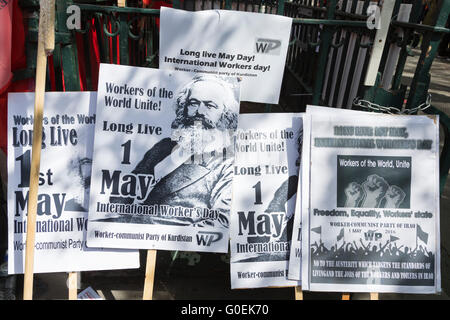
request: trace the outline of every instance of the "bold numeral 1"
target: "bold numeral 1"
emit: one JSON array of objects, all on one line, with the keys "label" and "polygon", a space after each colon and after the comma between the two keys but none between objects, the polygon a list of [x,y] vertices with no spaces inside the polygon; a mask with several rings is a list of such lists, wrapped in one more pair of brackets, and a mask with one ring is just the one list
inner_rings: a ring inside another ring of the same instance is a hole
[{"label": "bold numeral 1", "polygon": [[255,190],[255,200],[254,204],[257,205],[258,205],[262,204],[261,199],[261,183],[260,181],[251,188],[254,188]]},{"label": "bold numeral 1", "polygon": [[30,174],[31,158],[31,154],[30,149],[23,154],[15,159],[16,161],[20,161],[21,183],[17,186],[20,188],[24,188],[29,187]]},{"label": "bold numeral 1", "polygon": [[123,155],[123,159],[121,163],[122,164],[130,164],[130,158],[131,144],[131,140],[128,140],[128,141],[121,145],[122,146],[124,150]]}]

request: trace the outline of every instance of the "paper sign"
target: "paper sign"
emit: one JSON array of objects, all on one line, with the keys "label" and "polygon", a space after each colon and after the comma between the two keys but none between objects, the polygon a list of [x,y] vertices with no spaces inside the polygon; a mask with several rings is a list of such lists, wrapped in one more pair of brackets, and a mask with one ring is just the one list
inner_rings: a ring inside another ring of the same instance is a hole
[{"label": "paper sign", "polygon": [[[134,268],[139,268],[139,256],[137,251],[126,250],[109,250],[86,248],[87,211],[89,203],[89,195],[94,127],[96,120],[95,110],[96,94],[87,92],[45,93],[45,103],[37,207],[36,237],[34,249],[35,259],[33,273],[50,272],[66,272]],[[8,97],[8,212],[9,250],[8,273],[24,273],[27,221],[27,211],[34,115],[34,93],[10,93]]]},{"label": "paper sign", "polygon": [[228,248],[230,210],[234,155],[233,141],[238,119],[239,101],[239,84],[236,78],[223,78],[213,75],[198,75],[181,72],[124,66],[101,64],[98,91],[96,134],[94,148],[94,157],[89,217],[88,244],[92,246],[109,247],[220,252],[227,252]]},{"label": "paper sign", "polygon": [[288,113],[272,114],[242,114],[239,118],[239,129],[237,135],[234,173],[231,238],[231,276],[232,288],[250,288],[274,286],[293,286],[298,285],[298,281],[291,281],[287,279],[287,273],[299,177],[300,157],[300,152],[302,144],[302,113]]},{"label": "paper sign", "polygon": [[311,115],[310,184],[308,209],[302,217],[302,258],[303,264],[302,287],[314,291],[428,293],[440,292],[439,194],[438,161],[439,155],[438,118],[423,116],[398,116],[370,114],[365,113],[340,115],[331,111]]},{"label": "paper sign", "polygon": [[276,15],[224,10],[206,10],[193,12],[161,7],[161,20],[159,62],[160,69],[175,70],[205,74],[211,74],[238,77],[242,77],[241,94],[241,101],[247,101],[274,104],[278,104],[292,22],[292,18]]}]

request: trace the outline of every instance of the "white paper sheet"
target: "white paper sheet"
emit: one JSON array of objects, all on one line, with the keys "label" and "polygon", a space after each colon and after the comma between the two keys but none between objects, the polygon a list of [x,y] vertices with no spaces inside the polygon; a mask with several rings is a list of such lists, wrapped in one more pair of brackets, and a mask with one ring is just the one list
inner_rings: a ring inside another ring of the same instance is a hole
[{"label": "white paper sheet", "polygon": [[247,101],[274,104],[278,104],[292,22],[292,18],[277,15],[225,10],[206,10],[194,12],[162,7],[161,12],[161,18],[159,64],[160,69],[174,70],[230,76],[242,77],[241,96],[241,101]]},{"label": "white paper sheet", "polygon": [[239,126],[236,144],[236,155],[234,171],[231,234],[231,282],[232,288],[250,288],[276,286],[293,286],[298,285],[298,281],[287,280],[288,266],[293,230],[294,214],[296,210],[297,189],[299,178],[300,154],[303,132],[302,113],[271,113],[269,114],[241,114],[239,118]]},{"label": "white paper sheet", "polygon": [[92,246],[215,252],[227,252],[229,235],[229,216],[234,157],[232,141],[237,125],[237,116],[239,108],[239,84],[236,78],[223,78],[213,75],[198,75],[181,72],[124,66],[101,64],[99,77],[96,132],[89,217],[88,244]]},{"label": "white paper sheet", "polygon": [[[89,194],[95,119],[96,92],[52,92],[45,94],[45,101],[43,125],[43,142],[41,154],[37,209],[37,223],[36,228],[34,273],[53,272],[65,272],[135,268],[139,268],[139,256],[136,250],[109,250],[86,248],[87,209],[89,204]],[[10,274],[24,272],[26,240],[26,217],[27,211],[34,109],[34,93],[10,93],[8,97],[8,211],[9,251],[8,270]]]}]

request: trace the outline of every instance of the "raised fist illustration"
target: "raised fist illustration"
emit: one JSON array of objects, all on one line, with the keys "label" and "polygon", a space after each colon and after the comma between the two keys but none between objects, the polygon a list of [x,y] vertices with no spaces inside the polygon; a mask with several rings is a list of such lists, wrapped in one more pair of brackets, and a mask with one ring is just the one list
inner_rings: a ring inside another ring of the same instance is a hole
[{"label": "raised fist illustration", "polygon": [[362,202],[362,207],[369,208],[375,208],[379,207],[379,205],[385,194],[389,186],[387,182],[381,177],[375,174],[371,174],[373,175],[368,176],[365,182],[361,183],[365,193],[365,198]]},{"label": "raised fist illustration", "polygon": [[394,185],[391,185],[387,190],[385,195],[384,197],[386,201],[384,207],[387,208],[398,208],[405,198],[406,197],[406,193],[399,187]]},{"label": "raised fist illustration", "polygon": [[358,207],[361,201],[364,197],[364,191],[361,185],[355,182],[351,182],[346,188],[344,191],[346,196],[345,208],[346,207]]}]

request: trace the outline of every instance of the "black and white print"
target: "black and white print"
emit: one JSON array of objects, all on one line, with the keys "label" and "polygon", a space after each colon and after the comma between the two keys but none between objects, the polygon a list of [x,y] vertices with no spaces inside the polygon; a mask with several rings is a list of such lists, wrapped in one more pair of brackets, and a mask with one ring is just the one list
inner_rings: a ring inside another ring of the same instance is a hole
[{"label": "black and white print", "polygon": [[292,286],[298,283],[287,279],[287,269],[290,252],[298,184],[303,134],[302,114],[295,113],[273,114],[240,114],[236,145],[236,159],[234,169],[231,239],[231,270],[232,288],[264,287],[277,285],[282,286]]},{"label": "black and white print", "polygon": [[[129,125],[129,133],[113,131],[112,127],[98,126],[97,136],[107,136],[111,145],[122,157],[114,163],[98,160],[102,155],[94,152],[94,169],[95,189],[91,193],[95,199],[91,206],[90,218],[96,227],[91,239],[92,244],[105,242],[101,230],[114,230],[115,234],[120,234],[121,240],[105,241],[111,244],[115,242],[120,246],[150,248],[210,251],[226,251],[230,220],[231,192],[233,172],[235,134],[238,122],[239,100],[239,82],[237,78],[228,78],[206,74],[190,74],[141,68],[132,68],[137,72],[126,79],[116,79],[115,87],[135,87],[134,94],[124,98],[108,88],[107,79],[99,87],[104,86],[103,97],[99,96],[99,107],[104,109],[104,113],[99,112],[99,123],[115,123],[119,121]],[[107,106],[105,98],[130,99],[131,108]],[[154,108],[138,108],[144,96]],[[103,71],[116,68],[105,64]],[[108,113],[112,108],[117,114]],[[129,232],[132,225],[136,228]],[[102,148],[95,145],[95,150]]]},{"label": "black and white print", "polygon": [[[45,102],[42,143],[36,216],[35,257],[34,272],[65,272],[114,269],[139,267],[139,258],[137,250],[93,249],[86,245],[89,198],[95,118],[95,108],[96,92],[53,92],[45,94]],[[28,199],[32,149],[34,93],[15,93],[9,95],[8,122],[8,209],[9,251],[8,272],[12,274],[24,272],[28,210]]]},{"label": "black and white print", "polygon": [[411,172],[411,157],[394,157],[372,156],[353,156],[337,155],[337,188],[338,192],[337,201],[337,207],[384,208],[410,208]]},{"label": "black and white print", "polygon": [[308,156],[303,159],[305,176],[309,179],[302,184],[306,197],[302,204],[301,271],[302,289],[314,291],[426,293],[440,292],[439,194],[438,163],[439,148],[438,120],[423,116],[396,116],[372,114],[354,111],[339,111],[329,108],[307,109],[306,118],[308,131],[311,136],[309,149],[302,151]]}]

